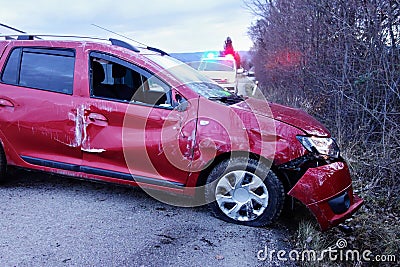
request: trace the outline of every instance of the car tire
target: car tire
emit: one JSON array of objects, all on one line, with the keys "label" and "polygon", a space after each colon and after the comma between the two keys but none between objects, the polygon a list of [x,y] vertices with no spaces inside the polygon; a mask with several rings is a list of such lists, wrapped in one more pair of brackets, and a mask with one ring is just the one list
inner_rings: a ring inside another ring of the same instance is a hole
[{"label": "car tire", "polygon": [[7,164],[6,157],[3,148],[0,143],[0,183],[4,182],[6,180],[6,176]]},{"label": "car tire", "polygon": [[285,196],[284,188],[281,182],[272,170],[265,164],[253,159],[249,159],[245,157],[237,157],[232,159],[223,161],[216,165],[209,175],[205,189],[205,198],[214,216],[228,222],[250,226],[259,227],[268,225],[275,221],[279,216],[283,208]]}]

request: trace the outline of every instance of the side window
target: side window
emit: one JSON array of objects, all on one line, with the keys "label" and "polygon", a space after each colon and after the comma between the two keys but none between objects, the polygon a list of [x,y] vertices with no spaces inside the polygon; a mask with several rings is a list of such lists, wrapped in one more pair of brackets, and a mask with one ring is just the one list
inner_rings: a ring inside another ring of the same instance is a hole
[{"label": "side window", "polygon": [[57,51],[33,49],[23,49],[20,74],[20,85],[30,87],[51,91],[69,94],[72,94],[73,85],[74,63],[75,62],[74,53],[70,51]]},{"label": "side window", "polygon": [[16,84],[18,83],[19,71],[20,57],[22,49],[18,48],[19,49],[14,49],[11,53],[11,54],[4,69],[2,77],[2,81],[8,84]]},{"label": "side window", "polygon": [[2,76],[2,81],[6,83],[55,92],[67,94],[72,94],[73,90],[73,78],[74,72],[75,54],[73,50],[55,49],[29,48],[18,48],[13,50],[8,60]]},{"label": "side window", "polygon": [[140,67],[112,56],[96,52],[92,52],[90,57],[91,81],[91,95],[92,97],[124,102],[147,105],[172,109],[171,91],[171,87],[161,80]]}]

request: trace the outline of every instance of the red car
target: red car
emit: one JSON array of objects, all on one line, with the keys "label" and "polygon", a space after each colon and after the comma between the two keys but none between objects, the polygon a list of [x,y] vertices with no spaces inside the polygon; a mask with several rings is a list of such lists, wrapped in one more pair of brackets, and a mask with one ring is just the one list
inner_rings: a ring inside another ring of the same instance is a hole
[{"label": "red car", "polygon": [[[350,216],[362,205],[362,200],[353,194],[352,183],[347,165],[340,155],[338,146],[323,125],[302,111],[251,98],[244,99],[225,91],[218,85],[188,66],[170,57],[162,51],[152,48],[137,48],[118,40],[110,39],[111,43],[92,41],[34,40],[33,36],[25,36],[0,42],[0,179],[4,179],[7,165],[94,180],[129,185],[139,185],[159,200],[183,206],[208,204],[214,215],[226,221],[253,226],[264,226],[278,218],[286,200],[297,199],[306,205],[315,216],[323,230],[336,225]],[[185,200],[176,203],[175,193],[192,197]]]}]

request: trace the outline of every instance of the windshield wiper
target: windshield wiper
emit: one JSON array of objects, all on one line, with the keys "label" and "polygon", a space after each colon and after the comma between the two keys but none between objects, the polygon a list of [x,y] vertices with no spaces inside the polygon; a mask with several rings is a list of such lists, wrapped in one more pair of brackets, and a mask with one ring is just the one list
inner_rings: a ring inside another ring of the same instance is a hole
[{"label": "windshield wiper", "polygon": [[210,97],[207,99],[214,101],[219,101],[228,104],[236,104],[236,103],[244,101],[245,100],[241,97],[237,95],[232,95],[234,94],[227,96],[220,96]]}]

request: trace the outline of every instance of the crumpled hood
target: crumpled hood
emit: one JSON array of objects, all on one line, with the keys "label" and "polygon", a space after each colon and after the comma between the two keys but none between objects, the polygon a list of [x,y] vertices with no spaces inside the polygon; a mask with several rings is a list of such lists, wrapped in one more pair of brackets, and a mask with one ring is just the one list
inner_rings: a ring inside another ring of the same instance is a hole
[{"label": "crumpled hood", "polygon": [[273,103],[260,100],[253,98],[249,98],[242,102],[230,107],[244,109],[264,116],[271,117],[277,120],[293,126],[301,130],[310,135],[319,136],[330,136],[329,131],[318,121],[307,113],[300,109],[296,109]]}]

